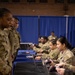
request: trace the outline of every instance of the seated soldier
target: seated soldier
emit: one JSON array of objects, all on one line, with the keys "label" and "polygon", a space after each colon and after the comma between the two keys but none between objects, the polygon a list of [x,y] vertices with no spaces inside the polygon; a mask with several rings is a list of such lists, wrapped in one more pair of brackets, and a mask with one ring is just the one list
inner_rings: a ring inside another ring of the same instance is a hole
[{"label": "seated soldier", "polygon": [[44,53],[43,52],[42,56],[39,56],[35,58],[38,59],[42,59],[40,58],[44,59],[48,59],[46,58],[50,59],[48,58],[53,59],[55,59],[53,60],[57,59],[60,51],[57,49],[56,44],[57,39],[52,39],[50,42],[50,49],[48,54]]},{"label": "seated soldier", "polygon": [[41,37],[42,37],[41,35],[38,39],[38,44],[34,44],[35,47],[38,48],[42,48],[40,47],[44,44],[41,43]]},{"label": "seated soldier", "polygon": [[37,48],[34,44],[32,47],[34,51],[42,53],[44,51],[49,49],[50,48],[49,45],[48,38],[46,36],[42,36],[44,37],[41,37],[41,42],[42,44],[40,48]]},{"label": "seated soldier", "polygon": [[70,59],[74,57],[74,56],[72,52],[70,51],[71,45],[70,45],[65,37],[60,37],[57,41],[57,47],[60,51],[59,55],[57,60],[49,60],[51,61],[50,66],[51,64],[50,68],[51,70],[52,65],[54,67],[56,63],[62,63],[63,62],[68,64],[72,64],[72,59]]},{"label": "seated soldier", "polygon": [[[71,65],[72,61],[70,58],[74,57],[74,54],[70,51],[71,45],[70,45],[65,37],[60,37],[57,41],[57,47],[60,51],[60,53],[57,60],[56,61],[60,63],[61,62],[63,62],[70,63]],[[70,60],[69,61],[69,59],[70,59]]]},{"label": "seated soldier", "polygon": [[58,37],[56,36],[55,35],[54,31],[52,31],[50,36],[48,36],[49,41],[50,40],[55,39]]}]

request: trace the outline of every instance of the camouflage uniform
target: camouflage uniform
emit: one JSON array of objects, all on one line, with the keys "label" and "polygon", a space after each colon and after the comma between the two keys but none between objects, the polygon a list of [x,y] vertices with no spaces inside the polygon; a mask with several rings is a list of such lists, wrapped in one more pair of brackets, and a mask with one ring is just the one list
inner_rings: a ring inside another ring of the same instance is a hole
[{"label": "camouflage uniform", "polygon": [[75,56],[75,48],[74,48],[70,51],[72,51]]},{"label": "camouflage uniform", "polygon": [[49,41],[50,40],[58,38],[56,37],[58,36],[53,36],[52,35],[48,36]]},{"label": "camouflage uniform", "polygon": [[70,70],[74,72],[75,72],[75,66],[69,64],[65,64],[64,67],[65,68]]},{"label": "camouflage uniform", "polygon": [[49,50],[50,49],[49,44],[49,42],[44,43],[46,44],[42,44],[41,48],[36,48],[34,45],[33,49],[34,51],[39,52],[41,51],[39,50],[44,50],[42,51]]},{"label": "camouflage uniform", "polygon": [[60,53],[58,57],[57,61],[61,62],[59,63],[63,62],[67,63],[72,64],[72,59],[70,58],[74,57],[73,53],[69,50],[68,49],[66,50],[62,53],[62,50]]},{"label": "camouflage uniform", "polygon": [[71,58],[72,60],[72,64],[68,64],[66,63],[64,64],[64,68],[68,69],[74,72],[75,74],[75,56]]},{"label": "camouflage uniform", "polygon": [[11,70],[12,65],[9,64],[13,62],[9,61],[9,60],[11,57],[10,56],[10,52],[11,48],[8,36],[8,33],[3,30],[0,29],[0,73],[1,75],[5,75],[9,74],[9,73]]},{"label": "camouflage uniform", "polygon": [[20,47],[20,34],[15,30],[13,30],[14,36],[15,40],[14,38],[15,44],[14,43],[15,52],[17,52],[17,51]]},{"label": "camouflage uniform", "polygon": [[43,44],[41,43],[37,44],[40,46],[38,47],[42,47]]},{"label": "camouflage uniform", "polygon": [[51,50],[50,50],[49,54],[43,54],[42,57],[44,60],[46,58],[55,59],[53,60],[57,59],[60,51],[56,48],[57,49]]},{"label": "camouflage uniform", "polygon": [[11,49],[13,58],[13,61],[16,56],[17,51],[20,47],[20,36],[18,32],[14,29],[11,28],[9,31],[9,37],[11,45]]}]

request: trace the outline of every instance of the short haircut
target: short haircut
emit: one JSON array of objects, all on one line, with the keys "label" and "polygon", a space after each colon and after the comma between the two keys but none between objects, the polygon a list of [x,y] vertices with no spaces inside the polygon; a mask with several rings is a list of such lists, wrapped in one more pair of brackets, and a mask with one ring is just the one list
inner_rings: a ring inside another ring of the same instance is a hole
[{"label": "short haircut", "polygon": [[48,41],[48,38],[49,37],[45,36],[40,37]]},{"label": "short haircut", "polygon": [[50,41],[54,46],[56,44],[57,40],[57,38],[55,39],[50,40]]},{"label": "short haircut", "polygon": [[51,31],[51,33],[54,33],[54,31]]},{"label": "short haircut", "polygon": [[14,16],[13,18],[19,21],[19,19],[18,18]]},{"label": "short haircut", "polygon": [[0,8],[0,17],[3,17],[5,15],[3,14],[11,13],[10,10],[9,10],[6,8]]}]

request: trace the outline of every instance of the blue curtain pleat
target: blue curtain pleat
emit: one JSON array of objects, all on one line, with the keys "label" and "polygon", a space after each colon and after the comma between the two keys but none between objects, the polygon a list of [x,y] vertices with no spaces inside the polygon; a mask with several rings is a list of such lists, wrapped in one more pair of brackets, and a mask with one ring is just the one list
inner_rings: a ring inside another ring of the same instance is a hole
[{"label": "blue curtain pleat", "polygon": [[71,15],[68,20],[68,39],[72,46],[75,47],[75,17],[71,17]]},{"label": "blue curtain pleat", "polygon": [[61,36],[66,36],[65,32],[66,34],[66,18],[61,16],[60,17],[58,16],[40,16],[40,35],[43,36],[49,36],[52,30],[53,31],[54,31],[56,36],[60,37]]},{"label": "blue curtain pleat", "polygon": [[19,26],[18,31],[20,32],[21,38],[21,42],[25,42],[32,43],[33,42],[34,43],[38,43],[38,16],[15,16],[19,18],[20,22],[19,21]]}]

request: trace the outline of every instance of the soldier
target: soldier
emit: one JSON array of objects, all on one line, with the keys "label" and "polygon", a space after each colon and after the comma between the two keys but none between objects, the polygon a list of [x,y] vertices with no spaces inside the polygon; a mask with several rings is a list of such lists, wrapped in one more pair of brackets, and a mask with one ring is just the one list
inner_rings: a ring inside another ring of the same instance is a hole
[{"label": "soldier", "polygon": [[44,37],[41,37],[41,41],[42,45],[41,48],[37,48],[34,46],[33,45],[33,50],[35,50],[37,52],[41,52],[42,54],[42,52],[47,50],[50,49],[48,39],[46,36],[42,36]]},{"label": "soldier", "polygon": [[44,54],[43,53],[42,58],[49,58],[54,60],[57,59],[60,52],[57,48],[56,45],[56,43],[57,39],[52,39],[50,42],[50,50],[49,54]]},{"label": "soldier", "polygon": [[41,42],[41,37],[42,37],[41,35],[38,39],[38,44],[40,48],[43,44]]},{"label": "soldier", "polygon": [[33,44],[38,48],[42,48],[40,47],[44,44],[41,43],[41,37],[42,37],[41,35],[38,39],[38,44]]},{"label": "soldier", "polygon": [[8,28],[11,24],[12,18],[12,14],[11,13],[8,9],[4,8],[0,8],[0,75],[9,75],[12,68],[12,65],[9,64],[13,62],[11,60],[9,63],[10,53],[11,48],[8,36],[8,33],[4,31],[6,30],[3,29]]},{"label": "soldier", "polygon": [[17,51],[20,47],[20,35],[18,31],[17,30],[17,29],[19,25],[18,26],[19,22],[19,19],[15,17],[13,19],[13,23],[11,27],[10,26],[11,29],[9,31],[9,37],[11,44],[12,57],[13,58],[12,61],[15,59],[17,52]]},{"label": "soldier", "polygon": [[[65,62],[71,64],[72,62],[72,60],[70,58],[74,57],[74,54],[69,50],[71,49],[71,45],[70,45],[65,37],[60,37],[57,41],[57,46],[61,52],[60,53],[58,59],[59,62]],[[68,60],[69,59],[71,60]]]},{"label": "soldier", "polygon": [[[67,39],[65,37],[61,37],[57,40],[57,47],[60,50],[60,53],[57,60],[53,60],[53,61],[51,60],[52,63],[51,63],[51,65],[55,65],[55,63],[61,63],[64,62],[64,63],[72,64],[72,59],[70,59],[74,57],[74,54],[70,50],[71,49],[71,45],[68,43]],[[53,61],[55,61],[53,62]],[[56,62],[54,63],[54,62]]]},{"label": "soldier", "polygon": [[33,45],[37,48],[42,48],[40,47],[44,44],[41,43],[41,37],[42,37],[41,35],[38,39],[38,44],[33,44],[31,44],[30,48],[32,48],[32,45]]},{"label": "soldier", "polygon": [[50,36],[48,36],[49,41],[50,40],[55,39],[58,37],[56,36],[55,35],[54,31],[52,31]]},{"label": "soldier", "polygon": [[35,58],[38,59],[38,60],[42,58],[43,59],[51,59],[56,60],[58,57],[60,51],[57,49],[56,44],[57,39],[52,39],[49,44],[50,45],[50,49],[48,54],[44,53],[43,52],[42,57],[38,56],[38,57]]},{"label": "soldier", "polygon": [[50,60],[50,66],[49,71],[51,72],[55,71],[55,64],[58,63],[62,63],[63,62],[68,64],[72,64],[72,59],[74,56],[72,52],[70,51],[71,47],[71,45],[70,45],[65,37],[60,37],[57,41],[57,47],[60,51],[60,52],[58,56],[57,60],[51,60],[50,58],[49,62]]}]

